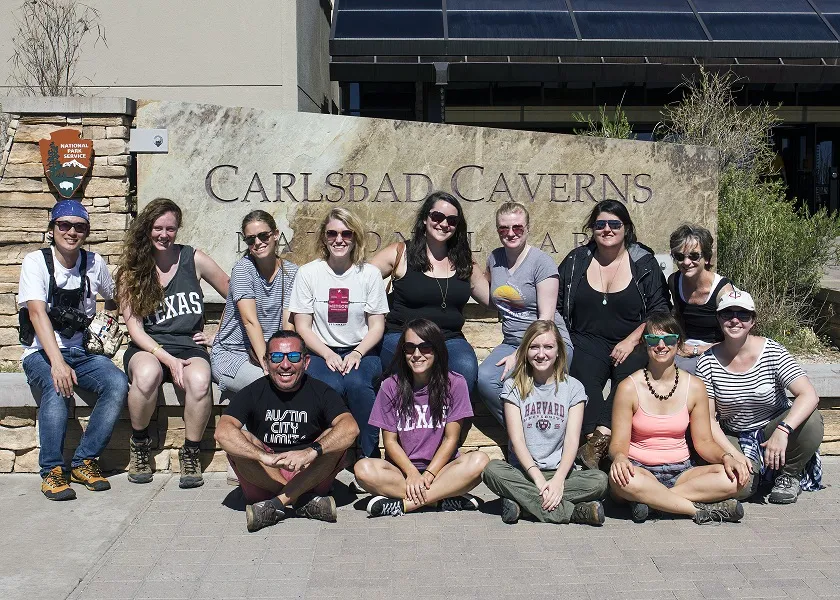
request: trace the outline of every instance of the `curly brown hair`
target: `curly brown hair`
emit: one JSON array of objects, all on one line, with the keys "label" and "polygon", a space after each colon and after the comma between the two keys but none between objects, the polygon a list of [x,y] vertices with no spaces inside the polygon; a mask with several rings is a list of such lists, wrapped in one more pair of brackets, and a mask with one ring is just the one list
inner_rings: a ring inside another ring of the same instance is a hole
[{"label": "curly brown hair", "polygon": [[115,278],[118,301],[127,303],[134,315],[142,318],[154,312],[163,300],[164,293],[156,273],[156,265],[150,236],[152,227],[155,221],[166,213],[174,213],[179,227],[182,221],[182,211],[176,203],[166,198],[155,198],[137,216],[127,230],[123,243],[123,251],[119,261]]}]

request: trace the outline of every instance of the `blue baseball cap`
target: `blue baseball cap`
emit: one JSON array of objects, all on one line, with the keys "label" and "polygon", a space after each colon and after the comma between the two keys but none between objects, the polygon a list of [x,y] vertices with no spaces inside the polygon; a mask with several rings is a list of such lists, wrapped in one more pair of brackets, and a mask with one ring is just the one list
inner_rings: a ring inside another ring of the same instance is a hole
[{"label": "blue baseball cap", "polygon": [[76,200],[65,199],[58,202],[54,205],[51,214],[50,224],[53,224],[58,218],[74,216],[82,218],[89,223],[89,216],[87,211],[83,205],[80,202]]}]

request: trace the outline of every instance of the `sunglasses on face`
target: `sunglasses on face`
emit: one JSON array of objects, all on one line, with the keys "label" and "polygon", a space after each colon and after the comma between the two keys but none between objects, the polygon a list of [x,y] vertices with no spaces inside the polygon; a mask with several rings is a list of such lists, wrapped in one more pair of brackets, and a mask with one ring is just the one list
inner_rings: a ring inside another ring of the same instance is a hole
[{"label": "sunglasses on face", "polygon": [[656,347],[661,340],[665,345],[670,347],[676,345],[679,340],[679,334],[671,334],[664,334],[660,335],[656,334],[646,334],[643,336],[646,342],[649,347]]},{"label": "sunglasses on face", "polygon": [[269,231],[264,231],[257,234],[246,236],[243,238],[246,245],[250,247],[254,245],[257,239],[263,243],[267,243],[270,239],[273,233]]},{"label": "sunglasses on face", "polygon": [[272,363],[277,364],[283,362],[284,358],[287,358],[289,362],[294,364],[298,363],[302,360],[303,354],[297,350],[292,352],[273,352],[269,353],[269,358]]},{"label": "sunglasses on face", "polygon": [[594,228],[597,232],[598,231],[604,230],[608,225],[611,230],[620,230],[623,226],[623,222],[619,220],[599,220],[601,219],[595,221]]},{"label": "sunglasses on face", "polygon": [[702,256],[700,252],[691,252],[687,254],[679,252],[672,252],[672,256],[675,261],[679,262],[683,262],[687,256],[692,262],[698,262]]},{"label": "sunglasses on face", "polygon": [[723,321],[729,321],[733,319],[733,318],[737,318],[740,322],[745,323],[752,321],[753,317],[752,312],[745,310],[733,310],[725,309],[718,312],[718,314]]},{"label": "sunglasses on face", "polygon": [[75,232],[82,234],[87,233],[89,229],[89,224],[84,222],[57,221],[56,224],[60,232],[68,232],[71,228],[75,230]]},{"label": "sunglasses on face", "polygon": [[326,230],[325,234],[328,241],[334,241],[340,236],[342,240],[348,242],[353,240],[354,234],[352,230],[345,230],[341,231],[331,230]]},{"label": "sunglasses on face", "polygon": [[426,341],[416,344],[409,342],[404,342],[404,351],[406,355],[413,355],[416,350],[420,350],[421,354],[428,355],[433,354],[433,347],[431,343]]},{"label": "sunglasses on face", "polygon": [[459,215],[445,215],[444,213],[437,211],[430,211],[428,216],[431,221],[435,223],[440,223],[445,220],[448,226],[454,227],[458,224],[459,220]]},{"label": "sunglasses on face", "polygon": [[503,225],[505,226],[497,226],[497,231],[500,236],[507,236],[510,231],[513,235],[521,237],[525,231],[525,226],[521,225],[517,225],[509,226]]}]

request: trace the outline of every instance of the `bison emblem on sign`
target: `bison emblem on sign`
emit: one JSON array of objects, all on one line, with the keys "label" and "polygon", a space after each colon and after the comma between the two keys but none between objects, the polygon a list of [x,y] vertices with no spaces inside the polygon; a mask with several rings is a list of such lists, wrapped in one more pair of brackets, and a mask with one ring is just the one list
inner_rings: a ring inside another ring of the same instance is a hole
[{"label": "bison emblem on sign", "polygon": [[79,188],[92,163],[93,153],[93,141],[81,139],[81,133],[74,129],[62,129],[51,133],[50,139],[42,139],[39,143],[41,154],[46,176],[56,189],[62,198],[71,198]]}]

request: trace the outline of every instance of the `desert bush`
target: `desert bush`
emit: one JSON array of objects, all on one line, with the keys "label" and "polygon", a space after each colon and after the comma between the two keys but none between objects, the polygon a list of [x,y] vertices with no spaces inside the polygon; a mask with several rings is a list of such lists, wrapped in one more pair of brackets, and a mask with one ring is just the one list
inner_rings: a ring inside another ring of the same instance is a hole
[{"label": "desert bush", "polygon": [[632,132],[632,127],[627,117],[620,104],[615,109],[612,115],[608,114],[606,105],[599,107],[599,114],[597,120],[593,118],[590,114],[576,113],[572,115],[576,122],[581,124],[585,127],[573,130],[574,134],[583,136],[598,137],[621,139],[635,139],[636,135]]}]

